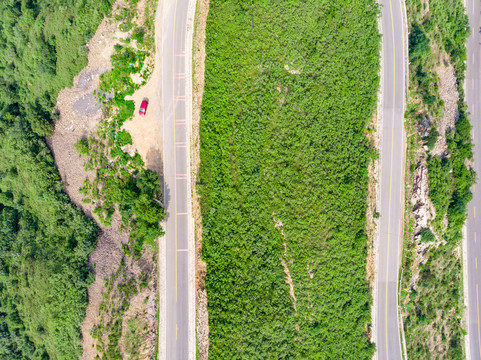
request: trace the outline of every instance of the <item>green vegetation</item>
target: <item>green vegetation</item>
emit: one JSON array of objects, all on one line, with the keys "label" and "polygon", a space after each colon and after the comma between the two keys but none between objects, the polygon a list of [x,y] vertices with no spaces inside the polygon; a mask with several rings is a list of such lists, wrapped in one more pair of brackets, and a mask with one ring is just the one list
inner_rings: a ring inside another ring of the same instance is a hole
[{"label": "green vegetation", "polygon": [[428,135],[423,138],[423,139],[428,147],[429,150],[432,151],[437,140],[439,136],[439,133],[435,127],[434,127],[429,131]]},{"label": "green vegetation", "polygon": [[62,191],[63,187],[50,152],[42,136],[50,135],[56,114],[52,112],[58,90],[71,85],[73,77],[87,64],[85,42],[90,38],[103,17],[110,10],[111,0],[64,0],[60,6],[44,0],[34,1],[5,0],[0,3],[0,274],[0,359],[78,359],[82,352],[79,327],[83,320],[87,303],[87,288],[92,278],[86,266],[87,256],[94,247],[98,230],[95,224],[72,205],[69,199]]},{"label": "green vegetation", "polygon": [[[378,83],[380,37],[377,28],[378,7],[376,1],[267,1],[257,2],[211,0],[207,28],[205,89],[200,126],[201,148],[201,167],[199,176],[203,224],[203,258],[207,263],[206,289],[208,294],[210,359],[371,359],[375,348],[369,340],[371,301],[366,275],[367,237],[364,233],[369,162],[375,154],[365,136],[367,125],[375,112]],[[290,272],[294,293],[289,294],[286,272]]]},{"label": "green vegetation", "polygon": [[[405,248],[403,265],[406,275],[403,279],[402,290],[403,315],[408,355],[410,359],[438,358],[443,359],[464,359],[462,318],[463,312],[462,269],[459,243],[462,239],[462,228],[467,215],[467,205],[472,197],[470,189],[475,180],[474,171],[467,166],[467,160],[472,160],[471,127],[467,114],[463,88],[466,56],[465,44],[470,31],[462,0],[429,0],[429,9],[418,0],[408,0],[407,4],[410,27],[409,47],[411,100],[408,104],[407,116],[410,121],[408,127],[411,137],[408,141],[408,152],[417,154],[409,158],[411,171],[426,162],[429,179],[429,195],[437,214],[428,227],[415,235],[408,226],[407,239],[419,235],[422,243],[436,242],[434,232],[442,242],[428,248],[423,255],[424,261],[416,265],[416,241],[409,240]],[[459,119],[455,122],[455,129],[447,129],[446,136],[447,151],[441,155],[431,153],[439,136],[438,121],[442,117],[444,104],[439,95],[439,80],[435,68],[439,61],[445,61],[453,65],[457,81]],[[414,129],[423,128],[427,123],[431,129],[423,139]],[[426,153],[418,150],[424,143],[429,147]],[[411,288],[411,282],[418,272],[419,276]],[[438,344],[434,350],[429,344],[434,341]]]},{"label": "green vegetation", "polygon": [[432,231],[428,228],[424,228],[426,229],[422,229],[420,233],[421,237],[421,241],[425,243],[429,243],[430,242],[435,241],[435,236]]},{"label": "green vegetation", "polygon": [[82,213],[70,204],[68,197],[61,192],[62,184],[56,171],[49,150],[42,140],[22,129],[20,117],[11,126],[2,123],[0,139],[0,200],[0,270],[0,325],[2,341],[0,348],[0,359],[24,358],[29,359],[54,358],[77,359],[81,354],[79,327],[84,318],[87,301],[86,290],[91,280],[86,264],[87,256],[95,244],[97,229],[93,221],[84,217]]}]

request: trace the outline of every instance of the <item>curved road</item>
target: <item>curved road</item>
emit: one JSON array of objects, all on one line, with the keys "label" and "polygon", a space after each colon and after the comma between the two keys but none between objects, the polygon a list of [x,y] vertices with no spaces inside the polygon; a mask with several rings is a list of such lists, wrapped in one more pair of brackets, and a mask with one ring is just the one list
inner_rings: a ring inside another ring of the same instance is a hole
[{"label": "curved road", "polygon": [[193,312],[192,289],[189,281],[192,277],[192,251],[193,245],[190,182],[190,139],[191,115],[190,106],[191,80],[190,60],[191,48],[187,31],[190,0],[164,0],[162,28],[162,102],[163,124],[164,195],[167,214],[165,228],[165,296],[164,333],[165,345],[165,360],[187,360],[194,354],[193,327]]},{"label": "curved road", "polygon": [[382,14],[381,18],[383,37],[383,63],[382,86],[383,90],[381,162],[379,243],[377,259],[376,339],[377,353],[377,359],[381,360],[402,359],[398,315],[398,304],[397,300],[398,288],[399,262],[401,251],[402,219],[404,175],[403,156],[404,150],[404,97],[405,83],[404,60],[403,14],[401,0],[381,0]]},{"label": "curved road", "polygon": [[[473,199],[468,206],[468,220],[466,226],[466,237],[467,257],[465,261],[467,268],[468,331],[469,343],[468,353],[471,359],[481,359],[480,300],[481,290],[481,189],[479,184],[473,187]],[[481,71],[481,36],[479,31],[481,26],[480,15],[481,6],[479,0],[466,0],[466,9],[468,14],[472,34],[468,41],[467,48],[468,61],[465,86],[468,109],[471,115],[470,119],[473,126],[474,147],[475,155],[474,168],[478,175],[481,174],[481,111],[480,93],[481,89],[480,75]]]}]

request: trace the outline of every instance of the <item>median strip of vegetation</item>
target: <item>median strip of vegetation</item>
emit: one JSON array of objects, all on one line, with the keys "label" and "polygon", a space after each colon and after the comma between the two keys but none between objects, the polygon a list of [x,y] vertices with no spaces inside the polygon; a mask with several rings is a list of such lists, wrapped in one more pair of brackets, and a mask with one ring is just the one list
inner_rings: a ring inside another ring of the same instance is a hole
[{"label": "median strip of vegetation", "polygon": [[206,53],[205,89],[200,126],[201,164],[199,177],[203,225],[202,257],[207,263],[206,287],[208,295],[210,359],[290,358],[371,359],[374,351],[370,338],[371,297],[366,276],[367,238],[365,234],[368,180],[367,167],[375,152],[366,138],[367,126],[375,111],[379,78],[379,37],[377,25],[379,10],[376,1],[268,1],[252,3],[235,0],[223,1],[211,0],[206,33]]},{"label": "median strip of vegetation", "polygon": [[466,55],[465,43],[469,34],[468,20],[461,0],[411,0],[406,2],[409,22],[410,98],[407,108],[408,155],[407,216],[403,262],[404,272],[401,301],[408,357],[412,359],[440,358],[457,359],[464,358],[462,321],[463,315],[462,257],[461,252],[462,228],[467,216],[467,205],[472,197],[470,190],[475,178],[474,172],[468,164],[473,157],[469,122],[463,89]]}]

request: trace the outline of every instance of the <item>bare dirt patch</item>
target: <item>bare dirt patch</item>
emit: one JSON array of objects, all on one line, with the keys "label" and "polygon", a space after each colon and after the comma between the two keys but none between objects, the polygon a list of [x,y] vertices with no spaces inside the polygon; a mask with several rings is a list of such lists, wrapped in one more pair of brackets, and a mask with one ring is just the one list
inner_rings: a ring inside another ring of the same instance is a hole
[{"label": "bare dirt patch", "polygon": [[[126,100],[134,100],[136,110],[132,119],[124,123],[123,128],[127,130],[132,136],[133,146],[140,155],[146,164],[147,168],[157,172],[162,176],[162,130],[162,122],[159,116],[161,113],[161,88],[160,84],[161,74],[160,50],[157,48],[154,65],[154,70],[149,81],[131,96],[127,96]],[[149,104],[145,115],[140,115],[137,110],[143,100],[148,100]]]},{"label": "bare dirt patch", "polygon": [[288,64],[285,64],[284,67],[284,69],[288,71],[291,74],[296,75],[301,74],[301,71],[297,69],[291,69]]},{"label": "bare dirt patch", "polygon": [[195,225],[195,237],[196,241],[195,250],[195,274],[196,310],[196,335],[199,360],[208,360],[209,340],[208,314],[207,305],[207,295],[205,287],[206,264],[202,260],[200,256],[202,245],[202,221],[200,207],[200,198],[196,186],[200,161],[199,152],[200,143],[199,140],[199,126],[202,100],[204,88],[205,56],[205,41],[206,37],[205,33],[208,10],[209,10],[209,0],[197,0],[197,7],[195,17],[195,29],[193,43],[193,60],[194,68],[193,83],[192,124],[191,159],[191,174],[193,194],[192,199],[192,208]]},{"label": "bare dirt patch", "polygon": [[[297,312],[296,305],[297,300],[295,296],[294,286],[292,278],[288,267],[284,259],[285,258],[280,258],[281,263],[283,267],[286,278],[285,282],[289,285],[289,293],[292,300],[294,310]],[[287,244],[285,243],[283,244],[284,248],[284,257],[287,257]]]},{"label": "bare dirt patch", "polygon": [[425,17],[429,11],[429,1],[427,0],[421,0],[421,7],[422,5],[421,13],[421,17],[424,18],[426,18]]},{"label": "bare dirt patch", "polygon": [[[120,216],[115,214],[111,226],[107,228],[101,224],[93,213],[94,205],[81,202],[84,196],[78,193],[86,178],[92,179],[95,174],[84,171],[84,159],[79,157],[74,148],[74,144],[79,140],[95,134],[98,125],[104,116],[101,105],[97,102],[94,93],[100,82],[100,75],[111,69],[111,57],[115,44],[129,35],[119,30],[119,23],[105,18],[87,45],[89,50],[88,64],[74,80],[72,87],[63,90],[58,94],[56,110],[60,115],[53,134],[48,140],[48,144],[52,151],[63,182],[65,186],[65,191],[76,205],[82,208],[86,215],[95,218],[101,229],[96,248],[89,258],[89,264],[96,277],[88,292],[89,301],[84,322],[81,327],[83,342],[83,355],[81,359],[94,359],[97,354],[98,340],[92,337],[92,329],[109,321],[109,314],[99,310],[106,295],[105,283],[123,267],[121,278],[117,279],[114,287],[133,279],[138,282],[142,274],[152,274],[141,289],[137,288],[138,293],[130,299],[130,305],[122,322],[122,334],[126,333],[130,319],[137,319],[140,325],[144,323],[142,347],[139,351],[139,359],[147,358],[153,353],[155,346],[157,275],[153,254],[147,253],[138,261],[132,261],[123,254],[122,245],[128,242],[128,232],[120,232]],[[134,144],[150,169],[161,171],[161,131],[159,118],[156,124],[152,116],[154,112],[159,113],[160,102],[156,101],[149,107],[150,113],[141,119],[136,117],[125,126],[131,132]],[[156,67],[148,84],[133,96],[137,106],[140,97],[161,98],[151,85],[160,80],[160,62],[156,63]],[[113,6],[113,16],[126,6],[125,2],[119,0]],[[125,353],[122,345],[123,358],[129,358]]]},{"label": "bare dirt patch", "polygon": [[[130,299],[129,309],[124,313],[122,321],[122,338],[120,346],[123,358],[130,359],[150,359],[155,349],[156,341],[156,292],[154,290],[157,279],[155,268],[155,264],[152,259],[156,256],[152,251],[146,251],[142,257],[141,262],[136,262],[127,260],[130,278],[140,279],[144,274],[152,274],[151,278],[146,280],[151,284],[146,289],[141,291]],[[136,330],[130,326],[132,322],[136,322]],[[125,279],[120,279],[119,283],[125,282]]]},{"label": "bare dirt patch", "polygon": [[414,221],[412,230],[415,235],[413,242],[415,248],[412,266],[412,276],[410,280],[410,289],[416,289],[416,283],[419,277],[419,265],[426,263],[425,253],[432,244],[430,243],[421,243],[421,235],[419,235],[421,230],[429,227],[431,222],[436,216],[436,211],[429,197],[429,186],[428,171],[424,152],[420,150],[420,155],[421,157],[413,173],[412,182],[411,204],[412,206],[412,216]]},{"label": "bare dirt patch", "polygon": [[416,168],[413,173],[413,187],[411,199],[412,211],[415,221],[413,230],[414,234],[418,234],[423,229],[428,227],[431,222],[436,216],[436,212],[432,203],[429,197],[429,184],[427,164],[425,158],[421,158]]},{"label": "bare dirt patch", "polygon": [[437,122],[436,127],[440,135],[431,153],[433,155],[444,156],[447,150],[447,147],[445,133],[450,129],[454,129],[454,127],[459,115],[457,103],[459,99],[459,95],[457,89],[457,82],[454,68],[450,61],[449,56],[443,52],[440,55],[440,61],[434,70],[438,77],[439,91],[439,97],[444,101],[443,115]]}]

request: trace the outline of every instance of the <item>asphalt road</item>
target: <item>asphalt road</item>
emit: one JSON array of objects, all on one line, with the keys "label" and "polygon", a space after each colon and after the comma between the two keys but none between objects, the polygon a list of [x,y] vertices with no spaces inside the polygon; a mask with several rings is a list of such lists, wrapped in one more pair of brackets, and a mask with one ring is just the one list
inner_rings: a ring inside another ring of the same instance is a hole
[{"label": "asphalt road", "polygon": [[189,360],[189,335],[191,331],[189,327],[189,290],[189,230],[191,218],[191,212],[189,190],[190,177],[188,164],[189,160],[189,149],[188,128],[190,119],[187,108],[186,93],[187,79],[190,74],[190,70],[186,68],[186,56],[190,56],[191,50],[186,48],[186,32],[189,0],[165,0],[163,12],[162,39],[162,102],[163,124],[164,195],[167,215],[165,233],[166,249],[165,265],[166,267],[165,332],[166,343],[165,354],[167,360]]},{"label": "asphalt road", "polygon": [[377,277],[376,342],[378,359],[402,359],[398,314],[398,285],[399,263],[401,250],[402,208],[403,171],[404,103],[404,87],[405,81],[404,62],[403,11],[400,0],[382,0],[382,13],[381,17],[383,37],[383,114],[381,154],[380,211],[378,260]]},{"label": "asphalt road", "polygon": [[[473,187],[473,199],[470,203],[468,209],[468,219],[466,224],[467,266],[468,323],[469,351],[472,359],[481,359],[480,303],[481,287],[481,193],[480,184]],[[481,8],[479,0],[466,0],[466,9],[468,14],[472,34],[468,41],[467,48],[467,69],[465,86],[468,109],[471,115],[470,119],[473,126],[474,150],[474,167],[479,177],[481,173],[481,102],[479,101],[481,94],[481,85],[480,81],[481,61],[480,50],[481,36],[479,31],[481,26],[480,15]],[[480,261],[479,268],[477,262]]]}]

